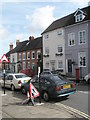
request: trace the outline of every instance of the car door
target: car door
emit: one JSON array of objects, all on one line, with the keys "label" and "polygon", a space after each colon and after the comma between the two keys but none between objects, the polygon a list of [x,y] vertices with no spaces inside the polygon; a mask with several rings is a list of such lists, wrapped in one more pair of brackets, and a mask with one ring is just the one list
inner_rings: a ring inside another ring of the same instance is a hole
[{"label": "car door", "polygon": [[51,85],[49,80],[48,79],[43,77],[43,78],[40,79],[40,83],[41,91],[45,91],[43,90],[48,91],[48,89]]},{"label": "car door", "polygon": [[13,80],[13,76],[12,75],[8,75],[5,81],[5,85],[7,88],[11,88],[11,84]]}]

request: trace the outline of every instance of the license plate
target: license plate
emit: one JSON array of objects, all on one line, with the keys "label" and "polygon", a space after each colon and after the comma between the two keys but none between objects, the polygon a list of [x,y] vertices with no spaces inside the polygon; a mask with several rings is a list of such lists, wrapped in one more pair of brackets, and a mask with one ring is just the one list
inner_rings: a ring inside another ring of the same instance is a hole
[{"label": "license plate", "polygon": [[25,83],[29,81],[27,80],[24,81]]},{"label": "license plate", "polygon": [[63,89],[67,89],[71,87],[69,83],[68,85],[63,85]]}]

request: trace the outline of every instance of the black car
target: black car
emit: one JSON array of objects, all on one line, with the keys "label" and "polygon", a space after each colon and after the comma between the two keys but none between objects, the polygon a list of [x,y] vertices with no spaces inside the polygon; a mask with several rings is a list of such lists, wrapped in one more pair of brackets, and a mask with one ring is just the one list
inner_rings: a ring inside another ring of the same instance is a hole
[{"label": "black car", "polygon": [[[70,95],[71,94],[75,93],[76,90],[75,83],[70,81],[66,81],[62,76],[61,78],[56,75],[51,74],[49,75],[44,75],[40,77],[40,87],[41,85],[40,89],[41,87],[40,92],[42,97],[45,101],[49,101],[50,98],[56,98],[64,96],[66,97]],[[39,81],[38,79],[34,80],[36,79],[31,79],[28,83],[24,84],[23,84],[21,88],[23,93],[25,93],[25,92],[30,90],[30,82],[32,82],[32,83],[37,90],[39,90]]]}]

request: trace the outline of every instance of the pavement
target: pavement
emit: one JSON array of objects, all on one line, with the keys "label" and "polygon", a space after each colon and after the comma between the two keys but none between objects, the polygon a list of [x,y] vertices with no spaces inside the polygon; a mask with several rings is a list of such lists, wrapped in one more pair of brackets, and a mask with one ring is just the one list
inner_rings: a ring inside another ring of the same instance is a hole
[{"label": "pavement", "polygon": [[71,119],[76,118],[76,119],[78,118],[82,118],[84,119],[82,115],[79,115],[79,114],[72,111],[62,106],[64,105],[60,104],[59,105],[59,101],[58,104],[54,103],[46,102],[39,104],[38,101],[35,101],[35,103],[33,107],[31,103],[31,102],[28,104],[24,104],[23,106],[22,102],[27,98],[20,99],[22,98],[18,97],[14,94],[15,92],[10,91],[6,91],[6,95],[3,95],[3,91],[1,89],[0,94],[0,103],[1,101],[0,108],[0,114],[1,118],[3,118],[2,120],[5,118],[69,118],[67,119],[71,118],[69,119],[73,118]]}]

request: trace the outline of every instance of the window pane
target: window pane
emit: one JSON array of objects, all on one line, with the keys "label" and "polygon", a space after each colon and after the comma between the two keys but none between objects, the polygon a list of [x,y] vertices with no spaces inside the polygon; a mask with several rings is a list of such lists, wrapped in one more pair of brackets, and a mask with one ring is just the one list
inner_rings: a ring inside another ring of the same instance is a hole
[{"label": "window pane", "polygon": [[85,67],[86,65],[86,53],[84,52],[80,52],[79,55],[79,66],[81,67]]}]

